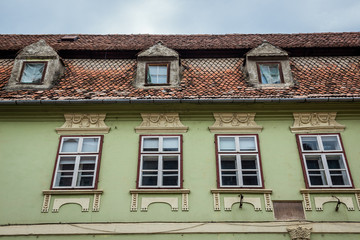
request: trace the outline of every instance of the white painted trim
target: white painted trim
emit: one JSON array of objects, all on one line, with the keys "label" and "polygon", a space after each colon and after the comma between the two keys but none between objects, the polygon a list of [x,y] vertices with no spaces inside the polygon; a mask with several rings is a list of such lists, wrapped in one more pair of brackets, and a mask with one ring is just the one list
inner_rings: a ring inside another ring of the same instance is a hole
[{"label": "white painted trim", "polygon": [[0,226],[0,236],[4,236],[57,235],[111,235],[134,234],[202,234],[240,233],[250,233],[254,234],[263,233],[272,233],[287,234],[287,228],[292,227],[304,226],[313,229],[312,234],[332,234],[336,233],[349,234],[360,234],[360,222],[308,222],[304,221],[298,222],[283,222],[278,221],[274,222],[225,222],[211,223],[207,222],[185,223],[180,222],[164,223],[108,223],[56,224],[11,225],[6,225]]}]

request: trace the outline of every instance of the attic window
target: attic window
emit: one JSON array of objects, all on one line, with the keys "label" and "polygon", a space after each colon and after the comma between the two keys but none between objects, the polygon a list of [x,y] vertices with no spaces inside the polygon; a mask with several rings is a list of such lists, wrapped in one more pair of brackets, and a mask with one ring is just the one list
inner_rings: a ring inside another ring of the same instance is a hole
[{"label": "attic window", "polygon": [[169,64],[165,63],[166,64],[147,64],[146,67],[146,83],[147,85],[160,84],[168,84],[169,68]]},{"label": "attic window", "polygon": [[47,64],[47,62],[24,62],[23,65],[21,76],[20,83],[29,84],[38,84],[42,83],[44,77]]},{"label": "attic window", "polygon": [[69,35],[61,37],[60,41],[75,41],[79,39],[79,37],[75,35]]},{"label": "attic window", "polygon": [[280,62],[263,62],[259,63],[258,61],[257,66],[259,82],[262,84],[277,84],[284,83],[281,66]]}]

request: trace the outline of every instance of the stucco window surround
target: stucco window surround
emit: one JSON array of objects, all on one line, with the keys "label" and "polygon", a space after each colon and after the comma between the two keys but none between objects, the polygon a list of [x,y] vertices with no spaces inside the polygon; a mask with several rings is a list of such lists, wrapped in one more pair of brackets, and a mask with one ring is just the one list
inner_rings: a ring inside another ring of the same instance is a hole
[{"label": "stucco window surround", "polygon": [[74,189],[96,189],[98,179],[102,148],[103,136],[99,135],[93,136],[89,135],[87,136],[61,136],[52,180],[51,189],[68,189],[66,190]]},{"label": "stucco window surround", "polygon": [[[180,67],[179,54],[175,51],[165,46],[160,42],[147,49],[139,53],[137,57],[137,72],[136,77],[134,83],[135,87],[140,88],[155,88],[174,87],[178,87],[180,82]],[[167,66],[167,81],[153,82],[148,81],[149,66]]]},{"label": "stucco window surround", "polygon": [[[249,51],[246,55],[245,67],[244,70],[245,70],[248,82],[253,86],[259,88],[278,88],[289,87],[294,85],[294,80],[292,76],[290,66],[288,53],[285,51],[265,41],[257,47]],[[280,81],[276,81],[276,83],[269,82],[262,80],[260,66],[271,66],[274,65],[278,65],[279,75]]]},{"label": "stucco window surround", "polygon": [[352,180],[348,165],[344,148],[342,143],[340,134],[332,134],[297,134],[296,137],[298,145],[305,180],[307,188],[352,188],[353,186]]},{"label": "stucco window surround", "polygon": [[[64,64],[55,50],[47,44],[43,39],[26,47],[19,53],[15,59],[12,71],[10,78],[6,87],[7,90],[15,90],[30,89],[38,90],[47,89],[51,88],[55,81],[62,77],[64,73]],[[25,81],[23,77],[27,67],[32,64],[40,64],[44,64],[44,68],[42,71],[41,81],[40,82],[37,76],[40,73],[35,71],[31,72],[32,71],[27,72],[27,79],[32,77],[28,75],[34,74],[34,78],[37,79],[33,81],[29,80]]]},{"label": "stucco window surround", "polygon": [[138,181],[138,188],[178,188],[182,188],[182,135],[142,135],[140,138]]},{"label": "stucco window surround", "polygon": [[254,134],[232,134],[222,135],[216,134],[215,136],[218,177],[218,188],[263,188],[263,184],[261,166],[261,160],[258,139],[258,135]]}]

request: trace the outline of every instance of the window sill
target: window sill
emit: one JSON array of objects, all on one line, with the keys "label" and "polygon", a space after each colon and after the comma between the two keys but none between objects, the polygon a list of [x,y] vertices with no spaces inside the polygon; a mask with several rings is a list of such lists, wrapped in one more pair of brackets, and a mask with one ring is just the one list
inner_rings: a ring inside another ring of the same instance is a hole
[{"label": "window sill", "polygon": [[233,188],[229,189],[212,189],[210,190],[212,194],[217,193],[253,193],[270,194],[272,193],[272,189],[254,188],[255,189],[245,188]]},{"label": "window sill", "polygon": [[360,189],[348,188],[324,188],[320,189],[302,189],[301,188],[300,193],[304,194],[317,193],[352,193],[352,194],[359,193],[360,195]]},{"label": "window sill", "polygon": [[83,189],[85,190],[77,189],[71,190],[67,189],[67,190],[58,189],[54,189],[52,190],[43,190],[43,194],[46,195],[78,195],[95,194],[102,194],[103,192],[103,190],[95,190]]},{"label": "window sill", "polygon": [[166,203],[171,206],[171,211],[178,211],[178,206],[179,198],[181,199],[182,211],[189,211],[188,200],[188,195],[191,191],[188,189],[130,189],[130,193],[132,196],[130,212],[136,212],[138,209],[139,195],[148,194],[175,194],[178,196],[172,197],[153,197],[151,196],[147,197],[141,196],[141,211],[145,212],[148,210],[148,206],[153,203]]}]

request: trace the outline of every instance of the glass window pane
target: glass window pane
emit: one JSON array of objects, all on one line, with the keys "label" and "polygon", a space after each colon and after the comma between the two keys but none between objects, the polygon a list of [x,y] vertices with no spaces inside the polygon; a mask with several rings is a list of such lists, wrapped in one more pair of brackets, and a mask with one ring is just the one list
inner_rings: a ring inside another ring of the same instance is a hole
[{"label": "glass window pane", "polygon": [[346,173],[346,171],[330,171],[331,179],[332,184],[335,185],[350,185],[350,183]]},{"label": "glass window pane", "polygon": [[167,75],[167,66],[158,66],[158,74],[161,75]]},{"label": "glass window pane", "polygon": [[342,155],[326,155],[327,162],[329,170],[330,169],[343,169],[345,168],[343,158],[342,160]]},{"label": "glass window pane", "polygon": [[61,152],[77,152],[78,150],[78,148],[79,138],[63,138],[63,142]]},{"label": "glass window pane", "polygon": [[178,169],[178,156],[164,156],[163,159],[163,168],[164,170],[171,169]]},{"label": "glass window pane", "polygon": [[254,155],[248,155],[244,156],[241,156],[241,163],[242,169],[257,169],[256,158],[256,156]]},{"label": "glass window pane", "polygon": [[306,161],[306,165],[308,169],[322,169],[324,168],[321,160],[321,156],[319,155],[306,155],[305,157]]},{"label": "glass window pane", "polygon": [[144,138],[143,141],[143,151],[159,151],[159,139],[157,138]]},{"label": "glass window pane", "polygon": [[221,164],[221,169],[237,169],[236,164],[236,155],[222,155],[220,156]]},{"label": "glass window pane", "polygon": [[95,170],[96,157],[94,156],[82,156],[80,160],[79,170]]},{"label": "glass window pane", "polygon": [[220,144],[220,151],[236,151],[235,142],[235,137],[221,137],[219,138]]},{"label": "glass window pane", "polygon": [[98,152],[98,150],[99,138],[84,138],[83,140],[82,151],[80,152]]},{"label": "glass window pane", "polygon": [[259,64],[261,83],[266,84],[277,84],[281,83],[280,75],[279,64]]},{"label": "glass window pane", "polygon": [[45,67],[45,63],[25,63],[25,64],[22,76],[20,82],[23,83],[40,83],[42,79],[43,73]]},{"label": "glass window pane", "polygon": [[163,176],[163,186],[178,186],[178,176]]},{"label": "glass window pane", "polygon": [[255,140],[255,138],[253,137],[240,137],[239,139],[240,147],[240,151],[256,151]]},{"label": "glass window pane", "polygon": [[163,138],[163,151],[179,151],[179,138],[175,137],[176,138]]},{"label": "glass window pane", "polygon": [[64,171],[70,170],[74,170],[75,162],[75,157],[61,157],[60,160],[59,166],[59,170],[66,170]]},{"label": "glass window pane", "polygon": [[225,186],[236,186],[237,184],[237,180],[236,176],[222,176],[222,185]]},{"label": "glass window pane", "polygon": [[157,176],[143,176],[142,179],[142,185],[145,186],[156,186],[157,184]]},{"label": "glass window pane", "polygon": [[243,176],[243,184],[246,186],[254,185],[257,186],[258,184],[258,180],[257,176]]},{"label": "glass window pane", "polygon": [[142,166],[144,170],[152,170],[150,169],[155,170],[153,169],[157,170],[158,168],[158,156],[143,156],[143,166]]},{"label": "glass window pane", "polygon": [[335,136],[321,136],[322,141],[324,149],[325,150],[341,150],[339,142],[337,137]]},{"label": "glass window pane", "polygon": [[71,186],[72,184],[72,175],[69,177],[64,176],[60,175],[62,176],[59,175],[59,179],[57,179],[56,184],[56,186],[62,187]]},{"label": "glass window pane", "polygon": [[78,177],[78,184],[76,185],[81,186],[92,186],[93,184],[93,178],[94,180],[93,176],[83,176],[79,174]]},{"label": "glass window pane", "polygon": [[311,185],[314,186],[328,185],[327,184],[325,177],[323,172],[321,175],[316,175],[312,176],[312,175],[309,176]]},{"label": "glass window pane", "polygon": [[302,143],[302,147],[304,151],[308,151],[319,150],[318,141],[317,143],[317,138],[315,137],[301,137]]}]

